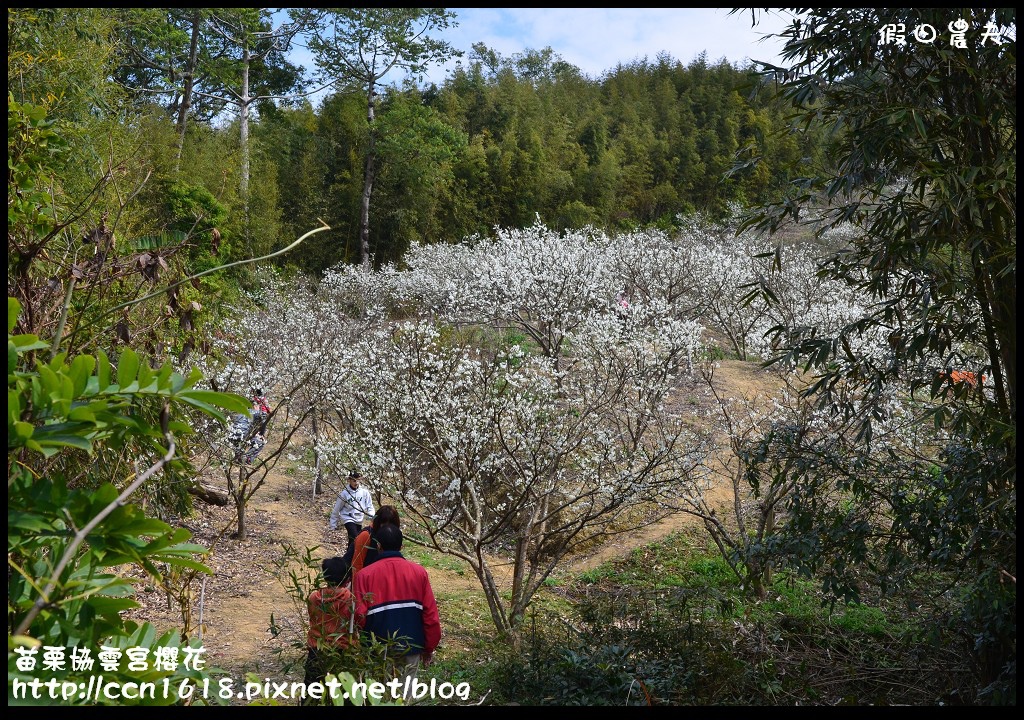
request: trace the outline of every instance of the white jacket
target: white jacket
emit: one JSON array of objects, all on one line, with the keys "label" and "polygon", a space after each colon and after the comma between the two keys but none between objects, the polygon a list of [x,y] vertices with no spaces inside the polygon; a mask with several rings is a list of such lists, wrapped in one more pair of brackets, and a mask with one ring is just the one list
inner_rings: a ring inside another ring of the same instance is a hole
[{"label": "white jacket", "polygon": [[362,523],[365,516],[371,518],[376,513],[369,490],[362,486],[354,490],[347,484],[340,493],[330,516],[329,528],[336,530],[348,522]]}]

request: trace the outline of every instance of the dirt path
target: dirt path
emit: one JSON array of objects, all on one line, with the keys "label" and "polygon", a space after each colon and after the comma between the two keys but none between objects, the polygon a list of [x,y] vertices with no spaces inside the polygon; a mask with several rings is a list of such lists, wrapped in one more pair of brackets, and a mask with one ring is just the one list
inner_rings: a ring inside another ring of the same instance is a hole
[{"label": "dirt path", "polygon": [[[693,515],[683,512],[677,512],[651,524],[615,537],[595,551],[568,563],[565,572],[569,574],[577,574],[597,567],[604,563],[626,557],[634,548],[657,542],[682,529],[702,525],[702,521]],[[779,389],[779,381],[773,374],[759,367],[756,363],[734,360],[722,360],[715,372],[713,382],[722,398],[745,398],[766,397]],[[720,507],[733,501],[732,491],[724,468],[713,459],[712,464],[714,478],[711,491],[707,495],[710,506]],[[710,393],[698,386],[678,389],[673,400],[678,404],[694,402],[706,404],[711,401]]]},{"label": "dirt path", "polygon": [[[229,536],[234,529],[234,507],[217,507],[196,503],[197,515],[182,523],[194,533],[192,541],[214,549],[205,562],[214,571],[212,576],[199,576],[193,581],[190,600],[192,637],[201,637],[209,664],[227,670],[237,682],[248,672],[274,679],[301,679],[302,667],[282,675],[282,658],[300,658],[304,627],[305,605],[288,589],[293,575],[306,587],[310,574],[291,547],[301,555],[308,547],[321,546],[311,555],[318,560],[337,553],[337,545],[326,545],[326,513],[321,522],[316,513],[324,502],[311,503],[311,490],[296,462],[283,455],[276,468],[268,473],[264,483],[251,500],[246,514],[249,537],[243,542]],[[140,583],[142,608],[132,613],[161,627],[183,627],[181,607],[176,601],[168,602],[162,591],[146,592],[144,583]]]}]

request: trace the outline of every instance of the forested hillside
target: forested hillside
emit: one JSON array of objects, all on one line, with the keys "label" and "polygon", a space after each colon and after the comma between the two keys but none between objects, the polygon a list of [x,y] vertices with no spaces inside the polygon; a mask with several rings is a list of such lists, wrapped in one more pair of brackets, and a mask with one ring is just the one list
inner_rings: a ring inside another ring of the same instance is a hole
[{"label": "forested hillside", "polygon": [[[1015,10],[931,9],[804,9],[785,33],[785,67],[676,59],[661,51],[590,78],[547,47],[504,56],[480,43],[461,56],[436,33],[459,19],[451,9],[8,8],[8,418],[9,700],[47,704],[128,703],[92,692],[95,669],[77,654],[134,650],[161,662],[104,663],[107,683],[158,683],[157,704],[202,704],[196,690],[240,669],[177,664],[203,645],[204,576],[221,592],[224,567],[257,573],[267,493],[308,531],[350,468],[360,468],[378,502],[396,505],[417,560],[466,580],[441,616],[455,647],[430,670],[436,680],[471,679],[479,702],[533,704],[1015,704],[1015,210]],[[300,604],[320,585],[318,537],[304,547],[286,547],[274,568]],[[333,658],[348,681],[382,677],[393,670],[374,644]],[[929,25],[946,34],[938,43],[885,44],[878,28]],[[578,560],[613,541],[632,542],[627,562],[574,572]],[[443,83],[420,82],[418,72],[459,56]],[[687,534],[627,540],[668,519]],[[25,695],[26,682],[53,680],[65,697]],[[756,393],[739,396],[737,377],[757,371]],[[296,680],[295,658],[283,658],[273,677]],[[291,63],[297,42],[311,49],[312,67]],[[150,591],[166,597],[166,612],[135,600]],[[258,618],[277,639],[282,617]]]},{"label": "forested hillside", "polygon": [[[577,229],[588,225],[620,231],[649,226],[672,229],[678,215],[700,210],[722,217],[731,203],[757,202],[778,197],[786,179],[796,173],[801,164],[822,151],[823,138],[817,133],[778,133],[785,123],[778,103],[749,100],[754,74],[723,61],[713,65],[702,58],[687,65],[666,56],[609,69],[604,78],[588,79],[548,50],[525,52],[521,57],[501,58],[479,46],[442,87],[391,89],[380,99],[380,166],[371,213],[371,249],[378,263],[397,261],[412,242],[456,242],[469,235],[531,224],[537,214],[554,229]],[[350,245],[362,187],[365,99],[353,94],[336,94],[317,113],[308,108],[276,112],[262,127],[277,175],[286,228],[298,229],[292,218],[314,211],[338,230],[321,235],[300,254],[311,270],[358,258],[358,248]],[[764,159],[757,169],[725,177],[740,152]]]}]

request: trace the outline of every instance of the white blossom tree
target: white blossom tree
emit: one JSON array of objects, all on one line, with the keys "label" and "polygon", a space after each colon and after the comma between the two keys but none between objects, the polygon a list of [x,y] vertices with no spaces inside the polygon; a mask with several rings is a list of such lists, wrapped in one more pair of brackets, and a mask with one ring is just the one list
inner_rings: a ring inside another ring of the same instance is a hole
[{"label": "white blossom tree", "polygon": [[[375,478],[373,490],[394,498],[432,547],[466,560],[481,581],[496,628],[514,634],[536,589],[572,550],[628,526],[645,503],[698,515],[740,576],[762,589],[771,569],[757,553],[776,529],[776,510],[790,498],[784,478],[751,506],[750,461],[734,466],[734,525],[715,515],[709,495],[711,433],[698,435],[684,416],[665,408],[668,396],[704,353],[704,322],[729,335],[738,352],[766,356],[771,350],[769,329],[799,320],[827,331],[864,311],[855,298],[818,279],[813,246],[793,246],[774,260],[761,256],[764,246],[750,233],[734,238],[727,228],[696,218],[673,235],[648,230],[611,237],[591,228],[559,234],[538,223],[521,230],[496,230],[494,239],[472,238],[459,245],[413,246],[401,269],[389,265],[376,272],[346,265],[327,272],[318,287],[284,286],[272,278],[263,283],[262,312],[241,319],[225,342],[249,355],[247,362],[223,366],[215,377],[222,382],[255,374],[288,388],[288,409],[312,420],[317,460],[340,467],[357,464]],[[713,424],[729,428],[723,450],[738,458],[773,424],[749,408],[731,408],[721,398]],[[743,302],[754,278],[773,289],[774,305]],[[884,357],[884,338],[874,334],[860,340]],[[630,292],[629,312],[613,312],[617,293]],[[782,420],[788,411],[778,403],[765,406]],[[518,339],[501,331],[520,330]]]},{"label": "white blossom tree", "polygon": [[[344,384],[350,367],[352,341],[364,325],[332,312],[333,302],[323,302],[311,285],[296,281],[285,283],[266,267],[257,274],[257,289],[248,299],[259,310],[235,308],[215,336],[213,350],[202,362],[202,369],[214,387],[250,396],[252,388],[261,388],[269,398],[272,409],[268,424],[276,439],[250,466],[236,462],[234,450],[223,431],[211,425],[203,432],[208,442],[209,467],[215,468],[223,477],[228,495],[234,500],[237,519],[236,538],[246,539],[246,509],[249,501],[264,484],[267,476],[296,434],[308,420],[311,425],[316,466],[319,471],[320,423],[335,416],[336,389]],[[319,473],[315,479],[314,493],[321,491]]]},{"label": "white blossom tree", "polygon": [[[640,501],[658,501],[663,495],[693,492],[704,444],[679,417],[666,410],[663,400],[683,357],[700,334],[693,323],[667,322],[655,329],[641,328],[626,337],[614,318],[594,315],[567,337],[574,351],[559,368],[551,357],[527,354],[516,344],[490,355],[427,322],[401,324],[392,331],[382,329],[361,341],[370,371],[354,379],[344,411],[348,429],[331,448],[336,457],[357,458],[377,476],[436,549],[467,561],[481,582],[496,627],[507,634],[515,632],[535,591],[575,545],[615,531]],[[511,555],[510,589],[495,573],[494,554]]]},{"label": "white blossom tree", "polygon": [[[714,381],[715,365],[707,362],[702,368],[701,378],[714,401],[706,420],[715,433],[714,465],[707,470],[720,478],[720,487],[727,491],[728,503],[714,502],[708,493],[683,494],[668,503],[675,509],[700,519],[723,557],[740,582],[754,597],[765,598],[774,569],[791,564],[794,545],[816,542],[817,529],[791,522],[790,511],[815,506],[849,526],[874,524],[885,529],[891,512],[886,503],[919,492],[921,479],[910,469],[917,463],[929,464],[949,440],[949,434],[921,421],[930,410],[929,403],[908,397],[895,383],[886,386],[878,399],[870,401],[881,409],[872,434],[865,442],[852,418],[838,408],[822,408],[809,401],[803,392],[814,377],[777,367],[777,389],[728,398]],[[889,496],[882,492],[870,502],[850,503],[850,488],[868,468],[892,462],[891,458],[903,458],[907,475],[887,478]],[[806,494],[809,478],[815,478],[816,493]],[[867,403],[849,398],[855,408]],[[814,459],[802,462],[801,452]]]}]

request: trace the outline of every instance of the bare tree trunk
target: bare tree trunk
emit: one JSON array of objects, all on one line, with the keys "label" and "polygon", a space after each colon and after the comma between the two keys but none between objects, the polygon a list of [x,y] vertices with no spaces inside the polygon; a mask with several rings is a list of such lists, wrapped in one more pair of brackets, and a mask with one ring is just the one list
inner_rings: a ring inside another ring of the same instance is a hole
[{"label": "bare tree trunk", "polygon": [[221,491],[198,482],[196,484],[187,488],[187,492],[208,504],[219,506],[226,506],[229,502],[229,498],[227,494]]},{"label": "bare tree trunk", "polygon": [[313,491],[314,500],[318,494],[323,494],[322,483],[322,470],[321,457],[319,452],[318,439],[318,424],[315,411],[312,415],[313,446],[315,469],[315,475]]},{"label": "bare tree trunk", "polygon": [[248,47],[243,50],[241,99],[239,109],[240,133],[240,141],[242,157],[241,164],[240,192],[243,203],[243,222],[245,230],[246,249],[249,257],[253,255],[250,229],[249,204],[250,164],[249,131],[249,107],[250,103],[249,88],[249,73],[251,58]]},{"label": "bare tree trunk", "polygon": [[375,137],[374,133],[375,105],[375,96],[374,85],[371,80],[368,91],[368,111],[367,115],[368,129],[368,142],[360,216],[360,233],[361,263],[364,271],[370,271],[369,227],[369,212],[370,202],[375,175]]},{"label": "bare tree trunk", "polygon": [[246,469],[243,465],[237,465],[238,477],[238,486],[234,488],[230,482],[230,474],[231,470],[229,468],[229,492],[232,496],[235,502],[237,523],[237,528],[234,537],[240,540],[247,540],[247,528],[245,522],[245,515],[248,491],[248,484],[245,477]]},{"label": "bare tree trunk", "polygon": [[246,500],[243,492],[235,496],[237,522],[237,530],[234,537],[239,540],[247,540],[247,528],[245,521]]},{"label": "bare tree trunk", "polygon": [[763,576],[758,570],[753,571],[749,572],[748,577],[751,592],[754,597],[760,600],[767,598],[766,583]]},{"label": "bare tree trunk", "polygon": [[177,121],[178,143],[177,141],[175,172],[180,172],[180,168],[187,122],[187,115],[191,107],[191,99],[194,82],[201,13],[201,9],[196,8],[192,16],[192,32],[188,65],[185,70],[185,83],[179,110]]},{"label": "bare tree trunk", "polygon": [[483,557],[481,549],[477,546],[476,551],[476,556],[470,563],[482,586],[491,616],[496,628],[503,634],[509,637],[513,636],[513,630],[504,612],[501,594],[491,571]]},{"label": "bare tree trunk", "polygon": [[[765,530],[762,535],[762,539],[771,536],[775,530],[775,521],[776,515],[774,502],[767,507],[766,514]],[[772,577],[772,567],[769,562],[763,570],[763,575],[764,583],[766,587],[770,586]]]},{"label": "bare tree trunk", "polygon": [[520,624],[530,596],[528,585],[527,570],[534,567],[538,561],[541,543],[547,532],[548,509],[550,496],[545,494],[538,503],[529,521],[520,532],[522,533],[518,539],[514,560],[512,590],[510,599],[508,624],[514,631]]}]

